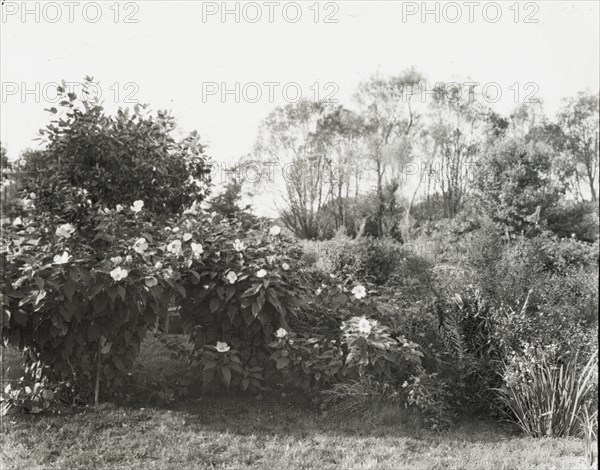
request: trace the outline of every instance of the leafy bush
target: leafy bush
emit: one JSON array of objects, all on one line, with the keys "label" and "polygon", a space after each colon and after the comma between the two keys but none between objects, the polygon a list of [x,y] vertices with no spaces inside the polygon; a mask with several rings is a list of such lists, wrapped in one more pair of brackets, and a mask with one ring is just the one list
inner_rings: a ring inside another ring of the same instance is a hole
[{"label": "leafy bush", "polygon": [[507,305],[497,307],[494,314],[497,342],[505,350],[518,350],[523,340],[538,346],[554,344],[559,345],[558,353],[565,358],[579,352],[588,356],[596,347],[597,343],[598,280],[597,273],[591,273],[586,270],[578,269],[565,276],[546,275],[540,276],[521,308],[514,309]]},{"label": "leafy bush", "polygon": [[[159,259],[168,265],[169,256],[152,234],[156,232],[149,216],[136,214],[131,210],[101,209],[97,212],[90,205],[80,227],[63,223],[58,217],[43,213],[25,217],[5,230],[3,239],[5,268],[3,272],[4,294],[2,298],[3,317],[2,334],[5,341],[27,351],[29,372],[38,379],[45,377],[57,381],[64,381],[84,391],[97,380],[114,383],[134,360],[147,329],[155,324],[156,314],[167,307],[169,297],[164,294],[172,286],[168,268],[160,269],[154,262]],[[143,233],[145,252],[141,253],[138,241]]]},{"label": "leafy bush", "polygon": [[338,236],[330,240],[318,242],[316,248],[308,244],[307,255],[311,260],[315,255],[319,258],[315,265],[326,272],[341,276],[351,276],[357,281],[373,283],[380,286],[385,285],[400,287],[410,291],[416,296],[428,290],[431,283],[431,264],[415,253],[415,247],[409,244],[403,245],[392,238],[378,238],[366,237],[354,239],[344,236]]},{"label": "leafy bush", "polygon": [[343,365],[343,353],[339,341],[322,337],[306,337],[278,329],[278,339],[270,345],[273,351],[270,357],[275,363],[277,370],[282,372],[288,384],[306,391],[312,391],[326,387],[339,380]]},{"label": "leafy bush", "polygon": [[598,361],[597,350],[589,359],[581,371],[578,371],[578,359],[576,355],[568,362],[560,362],[552,349],[545,349],[526,347],[522,354],[513,354],[505,367],[504,378],[505,382],[504,387],[499,390],[501,398],[512,413],[514,420],[524,432],[533,437],[541,437],[545,436],[560,437],[583,435],[584,431],[581,425],[589,404],[597,410],[597,375]]},{"label": "leafy bush", "polygon": [[263,378],[262,368],[258,367],[243,367],[239,352],[231,348],[225,343],[217,341],[216,346],[205,345],[201,350],[195,350],[192,354],[192,364],[197,363],[202,366],[202,375],[201,379],[205,391],[216,391],[222,386],[229,390],[231,388],[238,388],[242,390],[257,390],[261,389]]},{"label": "leafy bush", "polygon": [[567,202],[563,203],[549,210],[547,221],[548,230],[560,238],[573,238],[590,243],[595,243],[598,239],[599,224],[597,203],[589,202],[571,203]]},{"label": "leafy bush", "polygon": [[490,230],[480,240],[472,254],[472,264],[476,272],[471,281],[479,287],[493,309],[498,339],[506,349],[518,349],[524,340],[540,346],[553,343],[560,344],[562,353],[568,355],[580,350],[585,354],[590,354],[596,341],[598,298],[598,246],[571,239],[559,239],[545,235],[529,239],[520,237],[512,241],[503,240],[497,232]]},{"label": "leafy bush", "polygon": [[411,376],[410,379],[403,384],[404,393],[406,394],[406,405],[417,408],[422,414],[426,423],[430,425],[432,429],[446,428],[451,424],[455,414],[449,402],[452,392],[447,383],[440,379],[438,373],[422,373],[417,376]]},{"label": "leafy bush", "polygon": [[201,241],[203,253],[200,258],[198,268],[187,271],[181,280],[187,294],[182,301],[181,315],[184,322],[191,330],[191,339],[197,351],[220,340],[238,351],[244,365],[265,367],[269,356],[268,346],[272,341],[274,331],[280,328],[291,329],[288,322],[296,313],[301,304],[301,298],[306,289],[305,282],[297,264],[302,252],[281,234],[278,226],[243,232],[220,217],[204,218],[199,213],[193,221],[188,221],[185,230]]},{"label": "leafy bush", "polygon": [[354,317],[343,323],[342,328],[346,345],[348,351],[345,362],[345,374],[361,377],[369,375],[378,380],[391,382],[403,380],[408,375],[420,367],[422,354],[418,345],[407,340],[403,336],[392,337],[390,329],[374,320],[363,317]]},{"label": "leafy bush", "polygon": [[483,155],[479,162],[475,181],[481,197],[482,206],[495,221],[504,225],[509,232],[531,236],[537,236],[545,224],[550,211],[566,194],[568,178],[557,161],[552,146],[545,142],[537,142],[515,137],[507,137],[496,142],[487,153]]},{"label": "leafy bush", "polygon": [[46,147],[40,152],[34,152],[19,163],[20,184],[25,191],[36,191],[38,208],[52,212],[59,208],[68,222],[76,221],[79,206],[65,205],[64,189],[85,192],[92,203],[112,207],[127,201],[143,200],[147,209],[157,214],[174,214],[196,202],[201,202],[208,192],[209,174],[208,161],[198,135],[195,131],[180,142],[171,135],[175,129],[175,119],[163,111],[154,117],[142,106],[135,105],[133,111],[119,109],[116,116],[107,115],[101,105],[85,98],[86,90],[92,79],[84,81],[84,100],[79,99],[74,93],[67,93],[63,87],[58,87],[59,109],[53,108],[49,110],[56,118],[40,132]]},{"label": "leafy bush", "polygon": [[168,219],[186,205],[201,202],[208,188],[206,159],[196,134],[178,144],[171,135],[174,127],[172,119],[161,112],[156,119],[145,115],[136,106],[133,115],[121,110],[116,117],[107,116],[101,105],[78,100],[76,96],[59,89],[61,110],[49,109],[59,116],[42,131],[46,145],[43,150],[26,154],[14,175],[22,202],[19,215],[2,233],[2,281],[5,290],[1,298],[3,341],[26,350],[28,377],[36,383],[53,382],[63,399],[88,401],[93,392],[97,401],[101,383],[106,394],[116,393],[139,350],[140,342],[174,295],[185,295],[184,289],[177,283],[180,273],[192,266],[190,250],[186,260],[172,249],[178,235],[170,228],[179,222]]},{"label": "leafy bush", "polygon": [[[420,369],[422,353],[418,344],[408,340],[401,334],[397,334],[375,317],[385,319],[388,311],[372,290],[368,292],[364,286],[356,285],[350,290],[341,284],[331,286],[324,284],[318,289],[316,302],[321,306],[321,310],[315,312],[315,317],[325,316],[333,320],[322,328],[317,327],[322,324],[314,317],[310,323],[300,323],[300,332],[292,333],[282,330],[284,335],[271,345],[273,352],[271,356],[277,368],[286,375],[288,382],[307,391],[367,379],[380,384],[398,384]],[[360,316],[356,313],[362,313],[372,317]]]}]

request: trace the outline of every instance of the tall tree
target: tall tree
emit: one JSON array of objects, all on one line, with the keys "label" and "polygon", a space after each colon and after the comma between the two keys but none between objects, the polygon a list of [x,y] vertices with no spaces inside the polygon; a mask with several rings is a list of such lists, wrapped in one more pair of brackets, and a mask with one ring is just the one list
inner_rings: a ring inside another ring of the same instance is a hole
[{"label": "tall tree", "polygon": [[255,148],[255,155],[258,161],[276,170],[271,174],[276,178],[260,178],[259,185],[283,199],[284,205],[280,207],[282,220],[298,237],[311,239],[318,237],[320,228],[321,209],[331,196],[330,180],[331,158],[323,152],[324,145],[318,132],[319,124],[330,110],[330,105],[303,100],[276,109],[268,115],[261,125]]},{"label": "tall tree", "polygon": [[430,174],[433,179],[430,183],[440,192],[444,205],[445,217],[453,218],[462,208],[465,198],[470,188],[473,177],[474,164],[484,144],[487,127],[488,109],[463,89],[459,86],[440,84],[437,87],[435,98],[430,105],[430,118],[429,131],[435,143],[436,156],[430,165]]},{"label": "tall tree", "polygon": [[594,202],[598,201],[599,134],[599,95],[581,92],[577,96],[566,99],[558,116],[559,123],[566,137],[567,150],[573,161],[575,170],[575,185],[576,191],[580,198],[585,200],[587,196]]},{"label": "tall tree", "polygon": [[359,85],[356,97],[363,115],[370,142],[370,157],[374,163],[376,178],[376,189],[378,200],[375,217],[378,235],[382,236],[384,232],[384,216],[386,209],[388,197],[394,198],[400,185],[399,174],[402,170],[394,172],[390,171],[392,166],[399,168],[410,159],[410,136],[416,132],[419,115],[416,110],[415,96],[419,93],[424,82],[423,76],[414,69],[410,69],[399,75],[389,78],[375,77]]},{"label": "tall tree", "polygon": [[349,205],[359,194],[364,168],[364,157],[366,153],[365,130],[364,121],[361,116],[341,106],[333,107],[330,112],[326,113],[318,123],[316,132],[318,137],[317,141],[321,148],[321,152],[329,157],[331,161],[329,179],[330,200],[332,203],[334,228],[336,232],[340,227],[347,227],[349,214]]}]

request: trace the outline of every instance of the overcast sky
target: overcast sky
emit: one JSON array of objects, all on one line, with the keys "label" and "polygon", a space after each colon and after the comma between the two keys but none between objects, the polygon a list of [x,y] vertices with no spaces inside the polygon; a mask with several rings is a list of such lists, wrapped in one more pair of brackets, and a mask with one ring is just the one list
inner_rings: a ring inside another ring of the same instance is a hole
[{"label": "overcast sky", "polygon": [[[210,147],[209,153],[218,161],[232,161],[251,151],[258,124],[273,107],[284,102],[282,87],[287,84],[288,99],[293,99],[298,83],[305,98],[312,98],[317,87],[321,98],[330,93],[342,103],[350,104],[356,85],[378,71],[390,75],[413,66],[431,80],[470,80],[484,84],[495,81],[500,87],[503,97],[494,105],[499,112],[508,112],[514,105],[517,82],[520,102],[530,92],[544,99],[548,112],[555,112],[561,98],[585,89],[597,92],[599,79],[598,2],[530,2],[511,7],[512,2],[501,2],[501,17],[492,24],[498,12],[488,1],[472,7],[473,23],[469,20],[470,7],[463,1],[450,6],[430,1],[427,8],[440,10],[439,23],[432,12],[422,19],[421,2],[322,2],[316,9],[311,2],[302,2],[300,20],[292,22],[299,11],[287,1],[271,7],[261,1],[245,8],[239,2],[240,22],[230,13],[223,22],[220,14],[221,2],[149,1],[112,6],[113,2],[102,3],[100,12],[86,1],[71,7],[60,1],[51,6],[28,2],[29,13],[23,18],[23,2],[7,2],[3,7],[1,39],[1,70],[2,92],[1,139],[11,159],[35,143],[36,131],[48,122],[46,98],[53,99],[53,83],[62,79],[76,83],[89,74],[99,81],[107,107],[126,106],[125,100],[150,103],[153,109],[171,109],[183,133],[196,128]],[[239,81],[241,103],[235,103],[236,96],[207,95],[213,83],[233,89]],[[243,87],[247,98],[254,100],[259,89],[264,95],[258,102],[244,102]],[[274,90],[274,102],[270,103],[269,90]],[[236,9],[236,2],[228,2],[229,9]],[[261,20],[253,22],[260,8]],[[246,84],[253,82],[260,84],[260,89]],[[269,88],[264,82],[278,82]],[[452,24],[459,12],[463,16]]]}]

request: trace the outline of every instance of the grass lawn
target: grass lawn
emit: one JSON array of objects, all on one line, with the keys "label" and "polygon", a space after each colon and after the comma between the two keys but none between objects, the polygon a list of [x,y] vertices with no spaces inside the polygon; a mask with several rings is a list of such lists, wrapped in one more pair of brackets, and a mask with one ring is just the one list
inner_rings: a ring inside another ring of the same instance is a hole
[{"label": "grass lawn", "polygon": [[219,397],[188,401],[167,407],[152,407],[142,404],[119,406],[112,404],[63,410],[60,414],[4,416],[0,436],[0,469],[55,468],[59,469],[86,468],[182,469],[187,468],[230,469],[384,469],[415,468],[440,469],[455,468],[478,469],[586,469],[583,454],[583,441],[576,439],[533,439],[522,437],[512,426],[496,422],[467,421],[459,423],[447,432],[432,432],[420,427],[414,418],[395,408],[378,408],[364,416],[322,416],[301,400],[293,399],[264,399]]}]

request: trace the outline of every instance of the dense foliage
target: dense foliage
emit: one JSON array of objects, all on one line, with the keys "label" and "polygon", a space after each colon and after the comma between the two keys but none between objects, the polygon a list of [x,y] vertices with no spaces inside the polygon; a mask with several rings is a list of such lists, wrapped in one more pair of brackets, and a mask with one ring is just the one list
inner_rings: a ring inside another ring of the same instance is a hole
[{"label": "dense foliage", "polygon": [[[588,119],[584,128],[569,118],[588,102],[572,103],[562,118],[571,128],[566,134],[552,123],[535,124],[527,107],[518,109],[508,121],[476,105],[443,103],[433,108],[433,126],[414,132],[410,107],[391,102],[379,110],[378,99],[394,100],[419,75],[411,72],[391,82],[377,80],[361,88],[367,121],[341,107],[303,104],[274,112],[266,126],[262,150],[288,148],[295,173],[288,186],[303,203],[284,212],[282,220],[297,236],[323,240],[297,242],[271,221],[256,217],[241,201],[242,183],[234,181],[210,200],[209,162],[196,132],[179,142],[173,136],[174,120],[164,112],[153,116],[142,107],[108,116],[102,106],[65,93],[51,123],[42,132],[44,148],[27,152],[3,176],[12,198],[2,201],[11,219],[2,232],[2,340],[25,351],[25,381],[5,389],[6,402],[37,411],[58,399],[75,403],[123,396],[131,379],[129,372],[148,331],[157,331],[171,310],[179,313],[189,344],[185,347],[161,336],[186,369],[184,375],[151,395],[166,402],[199,389],[200,393],[256,393],[302,391],[331,413],[362,410],[372,401],[389,401],[418,411],[434,427],[447,426],[458,413],[483,413],[512,418],[531,434],[573,435],[592,432],[597,411],[597,378],[591,366],[597,363],[598,297],[597,209],[582,201],[569,200],[574,172],[582,172],[594,159],[585,158],[594,139],[579,139],[594,124]],[[398,198],[400,182],[383,180],[391,158],[406,159],[414,149],[415,138],[450,167],[478,154],[478,181],[472,185],[460,175],[442,172],[438,190],[421,200]],[[376,192],[364,198],[349,196],[362,171],[356,165],[360,148],[372,151],[379,179]],[[330,171],[327,158],[303,168],[305,154],[335,153],[341,184],[324,189],[319,183]],[[567,152],[579,154],[577,168],[568,165]],[[448,124],[448,114],[457,115],[457,128]],[[560,407],[547,419],[548,406]]]}]

